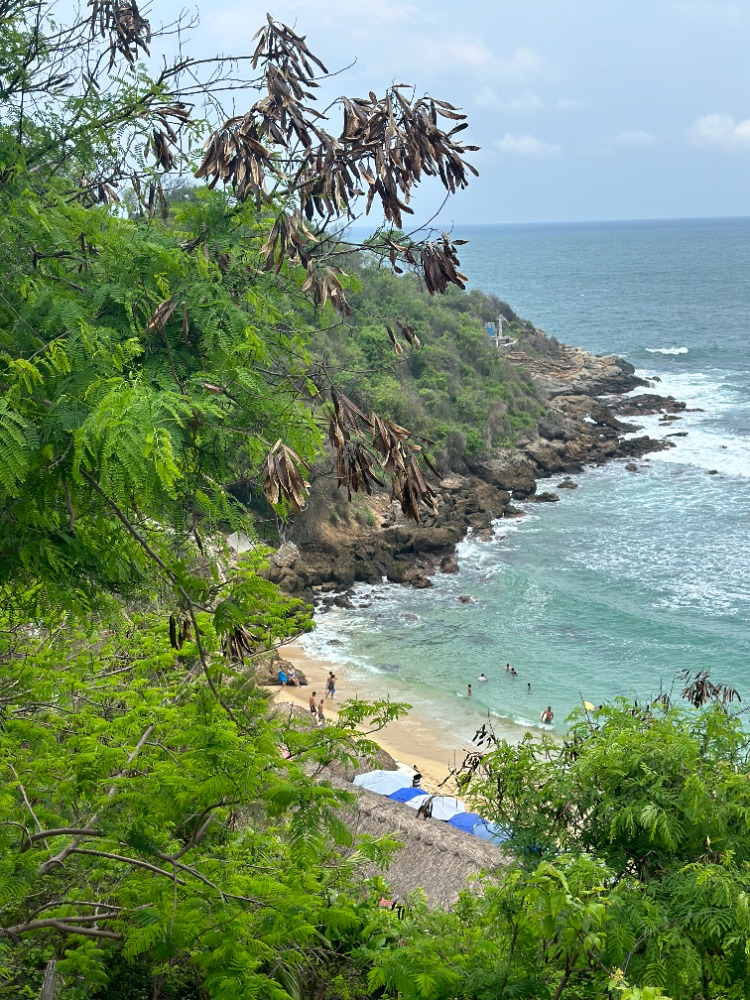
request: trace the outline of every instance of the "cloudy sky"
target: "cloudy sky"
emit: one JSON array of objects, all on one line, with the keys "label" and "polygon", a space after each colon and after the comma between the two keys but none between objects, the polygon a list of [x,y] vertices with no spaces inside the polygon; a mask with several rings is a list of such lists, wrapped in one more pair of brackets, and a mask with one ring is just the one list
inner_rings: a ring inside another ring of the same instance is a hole
[{"label": "cloudy sky", "polygon": [[[296,27],[332,71],[357,59],[353,67],[335,80],[326,94],[380,92],[392,82],[412,82],[419,90],[462,106],[469,116],[471,140],[483,148],[472,158],[481,176],[453,200],[441,217],[446,223],[517,222],[750,215],[750,1],[699,0],[451,0],[276,0],[270,14]],[[201,26],[193,44],[202,50],[246,51],[268,8],[251,0],[199,0]],[[420,196],[417,209],[426,213],[437,203],[435,191]],[[162,0],[153,11],[166,18],[176,0]]]}]

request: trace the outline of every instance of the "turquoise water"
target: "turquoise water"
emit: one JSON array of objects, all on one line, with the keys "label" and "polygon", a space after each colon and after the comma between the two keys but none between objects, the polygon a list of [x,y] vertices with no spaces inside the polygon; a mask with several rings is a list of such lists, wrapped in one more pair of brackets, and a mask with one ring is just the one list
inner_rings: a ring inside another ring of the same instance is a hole
[{"label": "turquoise water", "polygon": [[[358,587],[358,608],[320,615],[318,631],[307,641],[310,651],[347,662],[358,678],[413,704],[455,735],[468,738],[484,716],[510,727],[537,724],[541,710],[551,703],[558,728],[581,698],[597,703],[617,695],[649,695],[673,688],[678,671],[709,669],[714,680],[735,685],[750,703],[750,219],[471,228],[455,234],[470,239],[461,260],[474,285],[505,298],[517,312],[562,341],[628,358],[644,376],[662,380],[655,387],[699,410],[664,428],[652,417],[641,422],[654,436],[687,430],[670,452],[654,454],[631,474],[621,461],[576,477],[580,489],[560,492],[561,503],[529,508],[525,520],[499,523],[495,542],[464,541],[459,550],[460,575],[437,577],[433,589],[419,592],[395,586]],[[503,669],[509,660],[519,671],[514,680]],[[460,604],[458,595],[470,595],[475,603]],[[555,488],[559,476],[542,488]],[[476,681],[483,670],[489,682]]]}]

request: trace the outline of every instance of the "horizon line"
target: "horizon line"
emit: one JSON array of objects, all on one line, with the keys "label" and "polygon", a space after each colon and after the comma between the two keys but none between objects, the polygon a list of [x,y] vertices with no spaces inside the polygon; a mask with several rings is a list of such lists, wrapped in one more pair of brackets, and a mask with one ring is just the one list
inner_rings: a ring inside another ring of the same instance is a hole
[{"label": "horizon line", "polygon": [[[603,225],[615,223],[686,222],[735,221],[750,221],[750,214],[745,215],[706,215],[684,216],[656,216],[613,218],[525,220],[510,220],[483,222],[472,222],[452,220],[449,225],[451,229],[471,227],[476,228],[485,228],[501,226],[534,226],[557,225]],[[344,228],[361,230],[365,229],[375,231],[381,227],[364,223],[351,222]],[[424,229],[440,229],[439,224],[424,226],[412,231],[419,232]]]},{"label": "horizon line", "polygon": [[485,227],[498,226],[539,225],[577,225],[623,223],[666,222],[737,221],[750,221],[750,214],[746,215],[707,215],[685,216],[656,216],[590,219],[564,219],[499,221],[485,222],[462,222],[456,221],[451,224],[456,228],[469,226],[480,228]]}]

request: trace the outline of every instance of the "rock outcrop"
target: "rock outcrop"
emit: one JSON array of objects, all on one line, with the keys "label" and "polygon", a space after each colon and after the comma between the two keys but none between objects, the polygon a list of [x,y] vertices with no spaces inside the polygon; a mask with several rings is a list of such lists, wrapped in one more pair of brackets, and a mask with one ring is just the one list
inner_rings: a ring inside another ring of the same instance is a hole
[{"label": "rock outcrop", "polygon": [[456,545],[469,531],[478,538],[493,539],[492,524],[499,519],[524,516],[512,501],[558,502],[560,496],[548,490],[537,495],[537,481],[564,475],[557,489],[576,489],[569,475],[616,458],[640,459],[644,454],[674,446],[671,440],[632,435],[639,428],[619,418],[658,413],[671,423],[686,406],[681,402],[651,393],[627,396],[633,389],[650,385],[635,375],[632,365],[614,356],[598,357],[579,349],[560,345],[553,358],[540,358],[517,350],[504,356],[509,363],[522,365],[537,387],[546,409],[535,430],[512,448],[480,461],[465,460],[468,474],[447,476],[439,483],[438,513],[417,524],[406,520],[386,492],[347,504],[330,476],[319,475],[314,480],[308,505],[293,523],[290,539],[274,554],[268,576],[288,592],[319,600],[324,607],[348,605],[345,593],[355,583],[389,581],[417,587],[430,587],[433,572],[457,572]]}]

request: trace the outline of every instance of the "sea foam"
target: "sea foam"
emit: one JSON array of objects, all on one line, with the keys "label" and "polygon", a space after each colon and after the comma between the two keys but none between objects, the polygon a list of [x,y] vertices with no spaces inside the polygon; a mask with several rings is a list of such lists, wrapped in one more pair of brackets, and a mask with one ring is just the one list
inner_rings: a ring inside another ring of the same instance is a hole
[{"label": "sea foam", "polygon": [[[651,455],[651,460],[656,463],[664,462],[689,465],[729,477],[750,478],[750,452],[746,435],[731,431],[731,420],[739,413],[737,388],[729,381],[730,375],[723,373],[685,373],[664,376],[656,388],[659,394],[672,396],[687,403],[688,409],[679,415],[680,419],[668,425],[661,423],[658,415],[638,419],[639,425],[652,436],[660,438],[685,432],[687,436],[669,437],[677,447]],[[648,373],[638,372],[647,379]]]},{"label": "sea foam", "polygon": [[683,355],[689,353],[689,348],[682,346],[678,347],[660,348],[645,348],[647,353],[667,355]]}]

